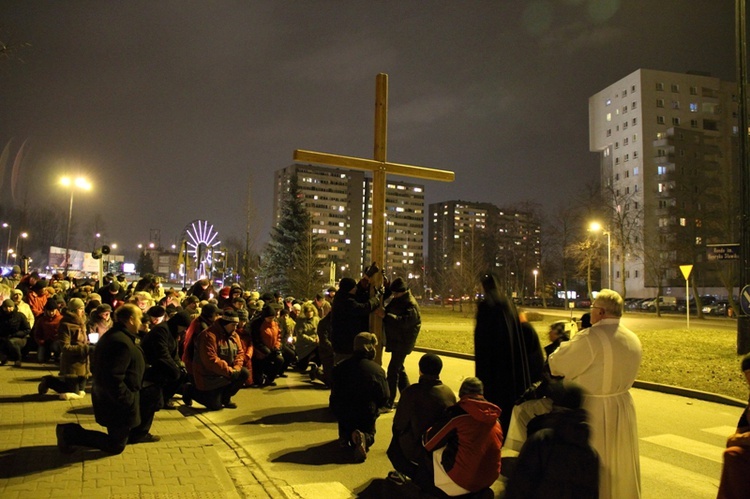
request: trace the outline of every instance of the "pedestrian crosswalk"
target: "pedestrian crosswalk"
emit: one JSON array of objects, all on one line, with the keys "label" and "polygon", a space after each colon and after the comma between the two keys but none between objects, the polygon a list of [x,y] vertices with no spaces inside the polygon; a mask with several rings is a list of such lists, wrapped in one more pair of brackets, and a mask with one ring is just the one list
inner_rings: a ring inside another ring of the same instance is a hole
[{"label": "pedestrian crosswalk", "polygon": [[730,426],[718,426],[699,430],[699,434],[694,438],[673,434],[663,434],[641,437],[640,459],[642,480],[643,498],[666,499],[672,498],[689,499],[715,498],[718,489],[725,438],[735,430]]}]

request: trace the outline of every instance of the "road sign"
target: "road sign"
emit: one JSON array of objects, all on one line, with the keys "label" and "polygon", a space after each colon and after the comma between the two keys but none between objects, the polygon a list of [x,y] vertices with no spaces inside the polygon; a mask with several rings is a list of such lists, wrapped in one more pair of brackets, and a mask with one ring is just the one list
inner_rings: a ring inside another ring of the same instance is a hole
[{"label": "road sign", "polygon": [[740,294],[740,303],[742,311],[745,315],[750,315],[750,285],[745,285]]},{"label": "road sign", "polygon": [[740,244],[713,244],[711,245],[706,245],[707,251],[707,257],[709,261],[724,260],[736,260],[740,259]]},{"label": "road sign", "polygon": [[693,267],[693,265],[680,265],[680,269],[686,281],[688,280]]}]

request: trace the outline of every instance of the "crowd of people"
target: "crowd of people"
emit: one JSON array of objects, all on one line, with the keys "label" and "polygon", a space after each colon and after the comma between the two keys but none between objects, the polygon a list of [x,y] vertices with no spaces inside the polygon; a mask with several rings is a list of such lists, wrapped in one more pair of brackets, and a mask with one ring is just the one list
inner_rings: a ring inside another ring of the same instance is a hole
[{"label": "crowd of people", "polygon": [[[118,455],[130,444],[159,441],[150,431],[156,411],[174,408],[177,397],[188,407],[197,402],[208,410],[237,409],[233,397],[243,388],[270,388],[292,368],[330,387],[330,408],[338,421],[339,446],[350,451],[355,462],[364,462],[374,443],[378,416],[395,410],[391,437],[386,453],[394,468],[387,478],[399,484],[410,482],[432,496],[491,497],[490,486],[500,477],[503,446],[519,453],[506,485],[506,498],[636,498],[641,496],[636,412],[630,392],[641,362],[641,345],[636,335],[620,323],[624,301],[614,290],[601,290],[580,325],[568,320],[552,323],[544,348],[537,334],[490,274],[481,279],[485,298],[478,304],[474,335],[476,376],[465,377],[457,395],[441,381],[442,359],[431,352],[420,357],[418,382],[411,384],[403,364],[414,348],[421,328],[420,308],[404,280],[399,277],[388,283],[373,264],[358,281],[342,277],[339,286],[308,300],[246,290],[236,284],[217,290],[204,278],[185,290],[163,289],[158,278],[150,275],[129,284],[120,276],[107,275],[100,286],[53,275],[47,280],[34,273],[21,277],[17,268],[0,282],[0,362],[19,366],[30,359],[59,365],[59,375],[43,376],[37,388],[41,396],[52,390],[63,400],[80,399],[91,393],[96,421],[107,433],[70,423],[57,425],[58,448],[66,454],[78,447],[94,447]],[[747,409],[728,443],[720,497],[735,497],[747,475]],[[379,356],[383,349],[391,354],[389,364],[384,371]],[[742,369],[750,381],[750,357],[744,358]],[[383,335],[373,324],[382,319]]]}]

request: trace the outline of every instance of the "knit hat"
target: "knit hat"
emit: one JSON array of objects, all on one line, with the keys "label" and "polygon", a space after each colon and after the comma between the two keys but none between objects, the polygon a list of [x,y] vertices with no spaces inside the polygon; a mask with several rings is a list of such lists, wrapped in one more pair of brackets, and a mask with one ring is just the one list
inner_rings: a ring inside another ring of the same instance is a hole
[{"label": "knit hat", "polygon": [[219,320],[226,323],[239,323],[239,318],[236,312],[232,309],[227,309],[223,311],[222,315]]},{"label": "knit hat", "polygon": [[117,281],[112,281],[108,286],[110,293],[118,293],[120,289],[120,286]]},{"label": "knit hat", "polygon": [[237,314],[241,322],[247,322],[249,318],[249,314],[248,311],[244,309],[239,309],[241,310],[237,310]]},{"label": "knit hat", "polygon": [[72,312],[76,312],[77,311],[85,308],[85,305],[82,299],[78,298],[73,298],[68,301],[67,305],[67,309]]},{"label": "knit hat", "polygon": [[95,308],[95,314],[101,314],[105,312],[112,312],[112,307],[108,304],[102,304]]},{"label": "knit hat", "polygon": [[356,282],[353,278],[349,277],[345,277],[340,280],[339,285],[339,293],[345,294],[349,292],[356,287]]},{"label": "knit hat", "polygon": [[20,266],[16,265],[15,265],[12,267],[11,274],[19,274],[21,273],[21,269]]},{"label": "knit hat", "polygon": [[390,291],[395,292],[404,292],[408,291],[408,287],[407,287],[405,282],[402,277],[397,277],[399,278],[394,279],[391,284],[390,287]]},{"label": "knit hat", "polygon": [[13,289],[11,292],[11,296],[19,295],[23,296],[23,291],[19,289]]},{"label": "knit hat", "polygon": [[419,361],[419,370],[424,374],[434,376],[438,376],[442,369],[443,365],[442,361],[438,355],[430,353],[427,353],[422,356]]},{"label": "knit hat", "polygon": [[584,394],[583,388],[574,383],[567,381],[563,381],[559,382],[554,382],[549,384],[549,396],[556,406],[565,407],[571,409],[577,409],[581,408],[583,404]]},{"label": "knit hat", "polygon": [[44,310],[47,311],[57,310],[58,309],[58,305],[56,300],[52,299],[48,299],[46,303],[45,302]]},{"label": "knit hat", "polygon": [[466,377],[462,383],[459,390],[459,398],[460,398],[466,395],[483,395],[483,385],[482,381],[478,378],[474,377]]},{"label": "knit hat", "polygon": [[2,306],[3,308],[8,307],[14,307],[15,309],[15,304],[11,299],[7,299],[2,302]]},{"label": "knit hat", "polygon": [[186,311],[180,311],[175,314],[168,320],[168,324],[171,326],[177,327],[181,326],[186,328],[190,326],[191,321],[190,316]]},{"label": "knit hat", "polygon": [[353,346],[353,352],[366,352],[370,354],[374,355],[377,344],[377,338],[374,334],[367,332],[361,332],[355,336]]},{"label": "knit hat", "polygon": [[278,309],[278,308],[270,304],[269,305],[265,305],[262,310],[261,315],[264,318],[271,317],[275,317],[277,313]]},{"label": "knit hat", "polygon": [[48,284],[46,280],[42,279],[40,280],[39,280],[33,285],[31,289],[35,291],[42,291],[46,286],[47,288]]}]

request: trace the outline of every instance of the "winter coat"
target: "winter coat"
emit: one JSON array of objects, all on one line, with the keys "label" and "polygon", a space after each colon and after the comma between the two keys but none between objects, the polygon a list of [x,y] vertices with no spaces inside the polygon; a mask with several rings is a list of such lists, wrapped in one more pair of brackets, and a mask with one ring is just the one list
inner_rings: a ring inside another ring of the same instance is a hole
[{"label": "winter coat", "polygon": [[505,499],[597,499],[599,495],[599,457],[589,443],[590,430],[586,420],[586,412],[582,409],[543,414],[531,420],[528,425],[528,437],[518,457],[517,465],[506,486]]},{"label": "winter coat", "polygon": [[294,330],[294,335],[296,339],[295,346],[296,353],[299,359],[303,359],[312,353],[318,346],[319,340],[317,330],[320,319],[315,316],[309,319],[301,317],[297,320]]},{"label": "winter coat", "polygon": [[260,360],[265,359],[269,354],[280,351],[281,347],[280,332],[280,328],[278,324],[275,320],[269,322],[260,317],[259,323],[254,323],[252,328],[253,352],[254,358]]},{"label": "winter coat", "polygon": [[393,433],[393,438],[397,440],[404,455],[411,461],[418,462],[423,450],[421,439],[424,434],[436,421],[440,419],[448,408],[456,404],[456,396],[450,388],[442,383],[437,376],[421,375],[418,383],[410,385],[401,394],[397,410],[394,416],[392,429]]},{"label": "winter coat", "polygon": [[58,335],[59,325],[63,317],[61,313],[57,313],[52,318],[45,314],[38,318],[35,322],[32,332],[35,340],[38,345],[43,345],[58,339]]},{"label": "winter coat", "polygon": [[457,404],[449,408],[441,420],[428,430],[424,437],[423,445],[427,451],[431,452],[445,446],[441,462],[449,477],[458,485],[472,492],[476,492],[489,487],[496,481],[500,474],[503,433],[497,420],[500,415],[500,408],[478,395],[468,395],[461,398]]},{"label": "winter coat", "polygon": [[30,291],[27,295],[27,301],[29,305],[34,316],[37,317],[43,314],[44,310],[48,297],[46,291],[42,291],[42,293],[38,294],[34,291]]},{"label": "winter coat", "polygon": [[30,333],[30,327],[26,318],[23,314],[15,310],[7,314],[4,310],[0,310],[0,337],[9,338],[26,338]]},{"label": "winter coat", "polygon": [[146,364],[141,350],[135,343],[136,338],[121,324],[117,323],[99,341],[94,352],[94,368],[92,398],[96,422],[105,427],[120,427],[125,426],[132,429],[140,424],[140,396]]},{"label": "winter coat", "polygon": [[421,320],[419,308],[417,303],[410,291],[408,291],[400,297],[393,298],[385,308],[386,315],[383,319],[384,330],[386,339],[385,348],[387,352],[395,352],[407,354],[412,352],[421,328]]},{"label": "winter coat", "polygon": [[177,336],[176,331],[172,332],[169,327],[168,323],[164,322],[153,327],[143,338],[140,343],[146,362],[149,366],[147,369],[146,379],[159,383],[163,383],[175,381],[180,378],[181,365],[178,355]]},{"label": "winter coat", "polygon": [[83,376],[88,377],[90,374],[89,343],[85,327],[85,319],[69,311],[65,311],[62,315],[58,328],[58,340],[61,342],[62,350],[60,358],[60,375],[66,377],[78,377]]},{"label": "winter coat", "polygon": [[193,374],[196,387],[202,391],[214,390],[230,384],[233,371],[242,369],[245,359],[245,353],[238,335],[234,332],[228,336],[220,321],[216,321],[213,325],[204,331],[195,339],[196,347],[193,363]]},{"label": "winter coat", "polygon": [[332,334],[331,341],[334,351],[338,353],[349,354],[353,353],[353,344],[355,336],[361,332],[369,332],[369,314],[380,305],[380,299],[376,296],[370,297],[361,292],[356,297],[348,293],[337,293],[334,298],[331,313],[332,317],[331,330]]},{"label": "winter coat", "polygon": [[390,395],[385,373],[379,365],[366,357],[364,352],[355,352],[353,356],[339,363],[333,368],[332,379],[332,389],[330,399],[330,406],[339,421],[362,421],[373,420],[377,417],[379,408],[385,406]]}]

